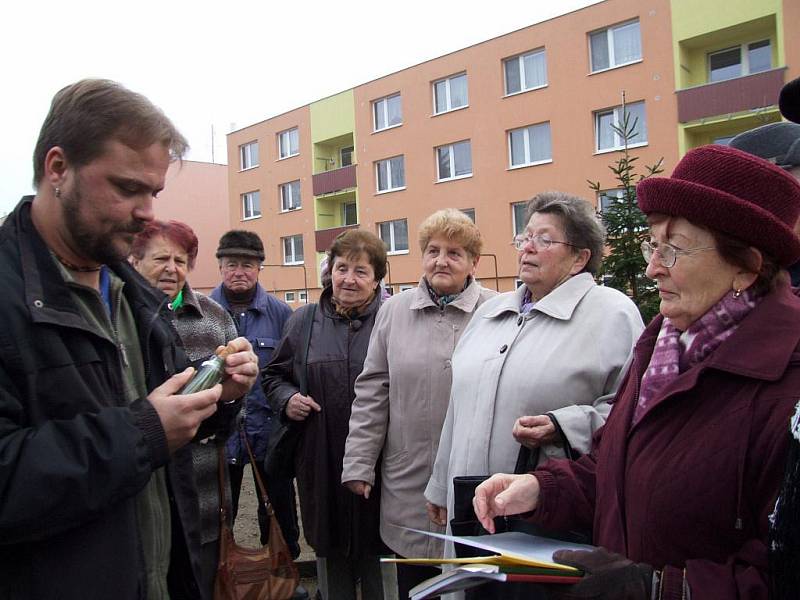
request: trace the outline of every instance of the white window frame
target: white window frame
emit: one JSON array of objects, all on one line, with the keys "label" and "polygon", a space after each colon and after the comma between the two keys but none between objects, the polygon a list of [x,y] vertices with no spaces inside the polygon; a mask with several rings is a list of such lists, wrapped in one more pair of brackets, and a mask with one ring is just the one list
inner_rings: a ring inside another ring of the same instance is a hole
[{"label": "white window frame", "polygon": [[[402,105],[402,97],[399,92],[375,100],[372,102],[373,110],[373,132],[377,132],[401,126],[403,124]],[[400,122],[393,124],[389,124],[389,101],[395,98],[398,98],[400,102]],[[379,127],[379,112],[380,112],[386,125],[382,127]]]},{"label": "white window frame", "polygon": [[[542,88],[547,87],[548,83],[547,62],[546,52],[545,48],[540,48],[507,58],[503,60],[504,91],[506,96],[511,96]],[[544,83],[538,84],[530,87],[526,87],[527,79],[524,62],[525,58],[537,54],[544,54],[545,66],[545,72]],[[517,61],[520,75],[520,90],[516,91],[509,91],[508,87],[508,83],[506,65],[513,61]]]},{"label": "white window frame", "polygon": [[[638,18],[621,23],[589,32],[587,36],[587,40],[589,47],[589,64],[591,73],[599,73],[637,63],[642,61],[643,50],[642,46],[641,25]],[[639,57],[635,59],[622,63],[616,64],[614,53],[614,31],[635,23],[639,24]],[[608,60],[609,66],[604,68],[594,69],[593,66],[594,63],[592,53],[591,36],[605,31],[607,36]]]},{"label": "white window frame", "polygon": [[[550,121],[538,123],[519,128],[512,129],[507,132],[507,140],[509,163],[509,169],[515,169],[528,167],[538,165],[552,163],[552,135]],[[550,154],[549,158],[538,160],[531,160],[531,130],[538,127],[537,131],[542,131],[545,124],[549,138]],[[524,156],[525,162],[513,165],[512,139],[512,132],[523,131],[523,140]]]},{"label": "white window frame", "polygon": [[418,285],[410,284],[399,284],[398,287],[398,293],[401,293],[405,291],[414,289],[418,287]]},{"label": "white window frame", "polygon": [[[281,203],[281,213],[298,210],[302,208],[301,184],[299,179],[293,181],[284,183],[279,186],[279,195]],[[297,194],[296,199],[294,196],[294,189],[293,184],[296,184]]]},{"label": "white window frame", "polygon": [[[297,265],[304,264],[304,253],[303,234],[294,234],[296,235],[286,236],[281,238],[281,242],[283,257],[283,265]],[[295,241],[299,238],[303,247],[303,259],[297,260],[297,249],[295,246]],[[291,243],[291,257],[287,256],[286,249],[286,242],[288,239]]]},{"label": "white window frame", "polygon": [[248,170],[259,166],[259,148],[258,141],[255,140],[239,146],[240,167],[240,171]]},{"label": "white window frame", "polygon": [[261,218],[262,214],[260,206],[260,190],[253,190],[253,191],[242,193],[240,197],[242,209],[242,221]]},{"label": "white window frame", "polygon": [[[278,146],[278,160],[281,160],[293,157],[299,155],[300,151],[299,129],[297,126],[289,129],[282,131],[277,134]],[[291,151],[291,144],[292,134],[296,135],[297,139],[297,151],[293,153]],[[286,139],[286,147],[287,153],[284,155],[284,145],[283,140]]]},{"label": "white window frame", "polygon": [[512,231],[513,233],[512,237],[523,233],[526,226],[527,226],[527,222],[519,224],[517,222],[517,212],[514,207],[522,205],[523,209],[527,204],[527,201],[517,202],[511,203],[512,221]]},{"label": "white window frame", "polygon": [[[436,147],[435,150],[435,154],[437,177],[437,182],[442,182],[449,181],[471,177],[473,176],[473,163],[471,153],[471,140],[467,139]],[[469,173],[464,173],[459,175],[455,175],[456,169],[454,148],[456,145],[464,143],[469,144],[470,156],[470,169]],[[448,149],[448,160],[450,167],[451,176],[443,178],[441,175],[440,170],[439,151],[443,149]]]},{"label": "white window frame", "polygon": [[306,302],[307,304],[308,299],[308,295],[306,290],[299,290],[298,293],[298,302]]},{"label": "white window frame", "polygon": [[[377,223],[378,233],[379,238],[388,246],[387,251],[387,255],[392,255],[409,254],[409,248],[401,249],[396,249],[395,236],[395,223],[406,222],[407,240],[408,245],[408,226],[407,219],[396,219]],[[389,230],[390,240],[385,240],[381,235],[381,224],[389,224]]]},{"label": "white window frame", "polygon": [[601,215],[605,214],[607,206],[603,206],[603,197],[614,198],[619,201],[624,199],[624,188],[609,188],[611,189],[600,190],[597,194],[597,213]]},{"label": "white window frame", "polygon": [[[469,88],[466,70],[458,73],[436,80],[431,84],[433,104],[433,115],[439,115],[467,108],[469,107]],[[466,93],[465,104],[457,106],[452,106],[451,93],[451,81],[462,76],[465,78],[466,86]],[[446,83],[445,92],[445,102],[446,108],[441,111],[437,111],[438,102],[437,101],[436,85],[443,82]]]},{"label": "white window frame", "polygon": [[461,208],[463,209],[458,209],[473,221],[474,224],[476,221],[476,212],[475,208]]},{"label": "white window frame", "polygon": [[[721,49],[708,53],[706,58],[707,66],[707,79],[709,83],[714,83],[733,79],[753,74],[750,68],[750,64],[749,47],[754,44],[767,42],[770,54],[770,70],[772,67],[772,42],[771,38],[765,38],[751,41]],[[738,76],[722,79],[712,80],[711,59],[713,55],[729,52],[738,48],[739,51],[740,67]],[[755,71],[758,73],[766,71]]]},{"label": "white window frame", "polygon": [[[615,124],[621,125],[623,117],[623,105],[618,106],[594,112],[595,130],[595,137],[594,144],[595,148],[594,153],[597,154],[622,150],[625,146],[622,138],[617,132],[612,130],[614,137],[615,143],[613,147],[603,148],[599,148],[600,140],[600,121],[602,116],[613,113]],[[629,143],[628,148],[642,147],[648,144],[646,105],[644,101],[638,101],[625,104],[627,108],[637,105],[641,105],[645,107],[645,117],[644,121],[645,131],[645,137],[644,141]],[[634,131],[641,127],[642,121],[639,120]]]},{"label": "white window frame", "polygon": [[[402,154],[375,161],[375,172],[376,194],[381,194],[399,191],[406,189],[405,174],[405,165],[404,156]],[[391,161],[398,158],[401,159],[403,168],[402,170],[403,176],[402,184],[396,187],[391,187],[393,177]],[[380,187],[380,168],[384,163],[386,167],[386,180],[389,187],[382,189]]]},{"label": "white window frame", "polygon": [[292,303],[296,302],[296,298],[295,293],[294,291],[286,291],[284,295],[284,299],[286,303]]},{"label": "white window frame", "polygon": [[[349,202],[343,202],[341,205],[341,218],[342,226],[354,225],[358,224],[358,218],[357,201],[353,200],[355,201]],[[351,205],[355,207],[355,223],[348,223],[346,218],[347,214],[347,206]]]}]

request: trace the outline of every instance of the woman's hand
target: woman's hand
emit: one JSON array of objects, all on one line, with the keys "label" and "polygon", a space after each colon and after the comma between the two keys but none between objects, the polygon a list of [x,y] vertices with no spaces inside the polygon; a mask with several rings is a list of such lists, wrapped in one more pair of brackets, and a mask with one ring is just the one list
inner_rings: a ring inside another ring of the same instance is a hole
[{"label": "woman's hand", "polygon": [[650,600],[652,589],[654,571],[652,566],[641,563],[635,563],[621,555],[609,551],[601,547],[590,550],[558,550],[553,555],[553,561],[583,570],[584,575],[576,584],[568,586],[553,586],[552,593],[548,593],[548,599],[577,600],[581,599],[592,600]]},{"label": "woman's hand", "polygon": [[[246,338],[239,337],[229,342],[228,346],[233,348],[234,352],[228,355],[225,360],[225,372],[227,376],[223,382],[221,400],[225,402],[231,402],[243,396],[249,392],[259,375],[258,358],[254,352],[250,343]],[[223,346],[217,348],[218,352]]]},{"label": "woman's hand", "polygon": [[312,410],[316,412],[321,412],[321,407],[309,396],[304,396],[298,392],[291,396],[286,406],[285,411],[288,418],[295,421],[303,421],[308,417]]},{"label": "woman's hand", "polygon": [[538,503],[540,488],[538,480],[531,474],[514,475],[506,474],[495,474],[476,488],[473,500],[473,507],[476,515],[485,529],[491,533],[495,533],[494,517],[524,513],[535,509]]},{"label": "woman's hand", "polygon": [[355,480],[353,481],[348,481],[344,483],[345,487],[349,490],[356,495],[365,497],[363,498],[368,500],[372,485],[364,481]]},{"label": "woman's hand", "polygon": [[436,505],[430,502],[426,502],[426,509],[430,520],[435,524],[441,526],[446,526],[447,522],[447,511],[446,507]]},{"label": "woman's hand", "polygon": [[548,415],[538,415],[534,416],[524,416],[517,419],[512,430],[512,435],[518,443],[529,448],[534,448],[553,443],[557,438],[557,433],[556,428],[551,419]]}]

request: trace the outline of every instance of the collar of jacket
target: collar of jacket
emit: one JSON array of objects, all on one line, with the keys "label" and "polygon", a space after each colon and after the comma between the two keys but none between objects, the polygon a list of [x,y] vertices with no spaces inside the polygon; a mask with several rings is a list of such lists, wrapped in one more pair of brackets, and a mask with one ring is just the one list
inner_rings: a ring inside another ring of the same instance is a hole
[{"label": "collar of jacket", "polygon": [[183,291],[183,303],[176,313],[176,315],[186,311],[190,311],[196,314],[201,319],[205,317],[204,312],[201,307],[198,298],[196,294],[187,282],[184,284]]},{"label": "collar of jacket", "polygon": [[[766,296],[739,325],[735,332],[698,366],[702,368],[709,368],[766,381],[776,381],[781,378],[800,343],[800,299],[793,294],[787,283],[780,283],[775,291]],[[646,328],[635,347],[635,354],[639,363],[640,377],[647,366],[664,316],[658,315]],[[700,369],[695,369],[695,373],[699,373]]]},{"label": "collar of jacket", "polygon": [[[77,306],[73,302],[69,289],[52,257],[48,248],[33,224],[30,213],[33,196],[25,196],[10,217],[12,224],[18,233],[17,237],[26,306],[30,309],[31,321],[87,329],[87,325]],[[166,310],[167,296],[149,285],[126,260],[107,265],[126,285],[122,291],[131,303],[135,315],[137,305],[147,304],[154,313]]]},{"label": "collar of jacket", "polygon": [[[590,273],[581,273],[571,277],[533,305],[532,312],[537,311],[559,320],[570,320],[576,308],[585,295],[597,285]],[[522,302],[525,292],[525,285],[520,285],[515,291],[502,294],[494,304],[491,309],[483,314],[483,318],[495,318],[506,312],[512,312],[520,315]]]},{"label": "collar of jacket", "polygon": [[[480,286],[473,277],[471,283],[459,294],[458,298],[447,305],[458,309],[466,313],[471,313],[474,309],[480,297]],[[411,310],[421,310],[429,307],[438,308],[431,298],[427,290],[423,275],[420,279],[418,285],[414,290],[414,296],[409,307]]]}]

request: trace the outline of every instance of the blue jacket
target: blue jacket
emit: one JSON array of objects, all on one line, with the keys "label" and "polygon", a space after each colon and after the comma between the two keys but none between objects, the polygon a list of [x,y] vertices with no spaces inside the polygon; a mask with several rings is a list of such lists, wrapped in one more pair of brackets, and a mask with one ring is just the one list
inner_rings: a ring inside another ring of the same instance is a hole
[{"label": "blue jacket", "polygon": [[[228,310],[237,326],[239,335],[249,340],[259,358],[259,368],[263,369],[268,363],[282,336],[284,325],[292,313],[291,308],[284,302],[267,293],[260,284],[256,284],[256,294],[252,303],[245,313],[238,315],[233,313],[220,285],[211,292],[210,297]],[[274,414],[267,401],[259,379],[254,385],[246,397],[244,424],[246,434],[257,460],[261,462],[265,457],[268,438],[277,421]],[[249,460],[238,430],[232,434],[226,445],[226,454],[230,464],[246,464]]]}]

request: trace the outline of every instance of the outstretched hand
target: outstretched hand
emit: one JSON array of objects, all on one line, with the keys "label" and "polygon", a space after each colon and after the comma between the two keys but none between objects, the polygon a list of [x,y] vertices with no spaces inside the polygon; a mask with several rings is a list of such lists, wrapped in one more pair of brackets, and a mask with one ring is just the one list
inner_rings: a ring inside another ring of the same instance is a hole
[{"label": "outstretched hand", "polygon": [[496,474],[482,483],[476,488],[473,500],[473,507],[476,515],[483,527],[491,533],[495,533],[494,518],[498,516],[513,515],[531,511],[537,506],[540,488],[538,480],[531,474],[514,475],[506,474]]}]

